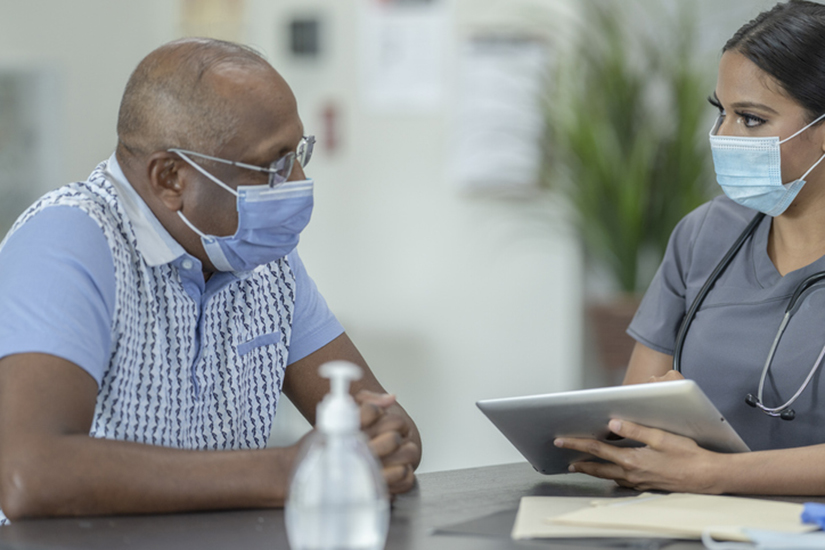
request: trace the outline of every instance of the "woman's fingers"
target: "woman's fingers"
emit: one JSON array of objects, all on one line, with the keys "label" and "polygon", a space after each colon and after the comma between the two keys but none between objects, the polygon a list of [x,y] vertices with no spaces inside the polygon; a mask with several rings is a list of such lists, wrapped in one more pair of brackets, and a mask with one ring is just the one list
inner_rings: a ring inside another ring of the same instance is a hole
[{"label": "woman's fingers", "polygon": [[631,422],[613,419],[609,424],[610,431],[627,439],[643,443],[640,447],[617,447],[598,440],[581,438],[559,438],[554,441],[555,446],[588,454],[607,462],[583,461],[571,464],[570,471],[584,473],[592,476],[616,481],[619,485],[640,490],[658,489],[672,491],[710,493],[719,491],[713,476],[707,473],[716,471],[720,455],[703,449],[689,438],[652,428],[645,427]]},{"label": "woman's fingers", "polygon": [[652,448],[657,449],[661,448],[667,441],[680,436],[658,429],[645,427],[631,422],[614,419],[608,423],[609,430],[617,435],[642,443]]},{"label": "woman's fingers", "polygon": [[683,380],[684,378],[681,373],[675,370],[669,370],[665,375],[661,376],[652,376],[646,381],[650,383],[657,382],[662,382],[679,380]]}]

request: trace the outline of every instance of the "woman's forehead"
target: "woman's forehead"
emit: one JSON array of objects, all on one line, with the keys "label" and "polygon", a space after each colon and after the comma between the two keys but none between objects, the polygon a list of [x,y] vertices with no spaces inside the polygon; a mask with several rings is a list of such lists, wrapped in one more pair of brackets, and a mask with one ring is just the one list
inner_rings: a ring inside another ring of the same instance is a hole
[{"label": "woman's forehead", "polygon": [[797,102],[790,97],[776,79],[760,68],[752,61],[741,53],[735,50],[729,50],[723,54],[720,62],[717,83],[715,92],[718,98],[723,104],[744,103],[750,103],[766,105],[777,111],[802,108]]}]

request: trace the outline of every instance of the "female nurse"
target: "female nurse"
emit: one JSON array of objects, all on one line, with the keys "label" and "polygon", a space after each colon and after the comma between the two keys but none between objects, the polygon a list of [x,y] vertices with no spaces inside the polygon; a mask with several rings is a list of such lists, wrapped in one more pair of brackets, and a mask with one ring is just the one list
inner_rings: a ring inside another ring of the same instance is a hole
[{"label": "female nurse", "polygon": [[[624,384],[687,378],[695,380],[754,452],[724,455],[700,448],[692,439],[614,419],[609,428],[618,435],[646,444],[637,448],[620,448],[589,439],[556,439],[555,445],[594,454],[607,462],[578,462],[571,469],[637,489],[709,493],[825,495],[825,374],[820,364],[825,353],[825,281],[812,276],[825,271],[825,51],[825,4],[793,0],[779,4],[742,27],[724,46],[715,90],[709,99],[720,114],[709,135],[717,180],[725,193],[686,216],[674,230],[663,261],[627,332],[636,340]],[[684,318],[716,267],[740,236],[743,240],[700,303],[679,347],[676,338]],[[794,293],[797,297],[784,328],[779,329]],[[678,355],[681,374],[674,369],[674,353]]]}]

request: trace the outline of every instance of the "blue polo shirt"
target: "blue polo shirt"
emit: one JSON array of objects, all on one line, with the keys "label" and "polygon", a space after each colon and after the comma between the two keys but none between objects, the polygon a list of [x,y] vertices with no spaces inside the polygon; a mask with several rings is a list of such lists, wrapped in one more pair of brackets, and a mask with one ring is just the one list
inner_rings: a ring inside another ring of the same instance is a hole
[{"label": "blue polo shirt", "polygon": [[[115,304],[115,271],[111,249],[99,225],[83,209],[60,205],[43,208],[6,239],[0,251],[0,357],[18,353],[36,352],[52,354],[71,361],[85,370],[100,384],[112,352],[112,326]],[[136,248],[150,266],[175,265],[185,292],[196,302],[203,304],[233,281],[247,277],[249,273],[216,273],[204,283],[201,261],[186,252],[169,234],[129,183],[112,154],[104,171],[106,178],[113,184],[136,237]],[[343,328],[332,313],[307,272],[297,252],[293,251],[286,257],[295,279],[294,311],[287,363],[293,363],[324,346],[343,332]]]}]

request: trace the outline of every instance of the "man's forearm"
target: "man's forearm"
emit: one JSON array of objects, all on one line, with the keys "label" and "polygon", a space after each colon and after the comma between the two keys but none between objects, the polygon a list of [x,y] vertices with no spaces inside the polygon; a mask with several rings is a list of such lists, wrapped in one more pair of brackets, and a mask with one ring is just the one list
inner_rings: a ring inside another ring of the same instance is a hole
[{"label": "man's forearm", "polygon": [[296,452],[295,447],[277,449],[226,451],[203,451],[185,450],[94,438],[83,435],[68,435],[40,440],[27,441],[20,449],[4,452],[0,472],[0,499],[4,513],[12,520],[35,517],[156,513],[196,510],[282,506],[285,500],[289,475]]}]

